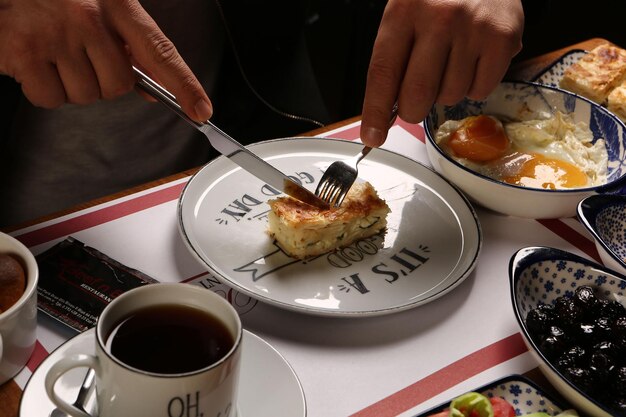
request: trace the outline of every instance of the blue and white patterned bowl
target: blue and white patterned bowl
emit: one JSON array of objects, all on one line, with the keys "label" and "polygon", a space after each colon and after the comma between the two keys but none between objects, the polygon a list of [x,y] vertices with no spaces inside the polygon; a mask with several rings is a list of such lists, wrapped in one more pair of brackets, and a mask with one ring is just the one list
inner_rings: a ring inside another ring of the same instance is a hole
[{"label": "blue and white patterned bowl", "polygon": [[531,80],[541,84],[558,88],[566,70],[572,65],[580,60],[583,56],[587,54],[587,51],[579,49],[573,49],[565,53],[551,64],[545,68]]},{"label": "blue and white patterned bowl", "polygon": [[[501,83],[492,94],[482,101],[465,100],[454,106],[435,105],[424,122],[427,139],[426,143],[428,155],[434,169],[444,177],[455,184],[474,201],[485,207],[504,214],[529,218],[558,218],[575,216],[578,203],[587,196],[607,192],[620,192],[621,182],[626,176],[626,127],[619,119],[606,109],[591,101],[564,90],[535,83],[510,81]],[[608,183],[601,186],[562,190],[534,189],[508,184],[477,173],[452,159],[436,144],[435,135],[438,128],[448,119],[459,120],[472,115],[485,114],[497,115],[516,120],[542,119],[549,117],[557,111],[572,113],[574,122],[585,122],[593,132],[594,140],[605,138],[608,152]]]},{"label": "blue and white patterned bowl", "polygon": [[513,308],[517,320],[525,343],[539,363],[539,367],[546,377],[561,394],[574,405],[577,410],[595,417],[611,417],[612,415],[608,408],[586,394],[566,378],[547,358],[539,347],[531,338],[525,322],[528,312],[542,304],[553,304],[559,296],[572,296],[577,287],[587,285],[594,287],[597,295],[607,299],[620,299],[626,296],[626,280],[616,272],[590,260],[562,250],[546,247],[529,247],[518,250],[511,258],[509,268],[510,286]]},{"label": "blue and white patterned bowl", "polygon": [[594,195],[586,198],[579,203],[577,210],[578,217],[580,221],[593,237],[597,249],[604,264],[609,267],[626,275],[626,196],[622,195],[617,195],[607,194],[605,195]]},{"label": "blue and white patterned bowl", "polygon": [[[520,375],[510,375],[478,388],[472,391],[478,392],[488,397],[501,397],[514,407],[517,416],[521,416],[539,412],[544,412],[550,415],[555,415],[561,412],[566,408],[556,400],[551,398],[544,392],[532,381]],[[442,404],[422,413],[414,417],[427,417],[445,410],[449,405],[453,398],[447,402]]]}]

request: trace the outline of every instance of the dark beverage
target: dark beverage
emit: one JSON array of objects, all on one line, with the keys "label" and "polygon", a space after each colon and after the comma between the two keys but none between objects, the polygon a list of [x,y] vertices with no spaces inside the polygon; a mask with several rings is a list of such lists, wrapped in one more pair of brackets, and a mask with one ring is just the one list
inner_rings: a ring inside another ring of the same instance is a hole
[{"label": "dark beverage", "polygon": [[164,374],[176,374],[202,369],[218,361],[226,355],[234,345],[234,339],[224,324],[214,316],[197,308],[178,305],[157,305],[143,308],[126,317],[116,324],[107,337],[107,350],[118,359],[131,367],[150,372]]}]

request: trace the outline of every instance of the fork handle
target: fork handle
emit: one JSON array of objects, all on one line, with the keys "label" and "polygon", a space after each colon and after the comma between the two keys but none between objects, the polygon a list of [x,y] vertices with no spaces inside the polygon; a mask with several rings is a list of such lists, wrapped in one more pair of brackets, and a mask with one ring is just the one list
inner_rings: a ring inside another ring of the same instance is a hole
[{"label": "fork handle", "polygon": [[364,146],[360,153],[357,156],[357,164],[372,150],[372,147],[366,146]]},{"label": "fork handle", "polygon": [[[391,128],[395,122],[397,117],[398,110],[398,106],[397,102],[396,102],[393,107],[391,113],[389,124],[390,129]],[[364,147],[360,153],[357,157],[357,164],[366,156],[367,156],[372,149],[372,147],[366,146],[364,146]]]}]

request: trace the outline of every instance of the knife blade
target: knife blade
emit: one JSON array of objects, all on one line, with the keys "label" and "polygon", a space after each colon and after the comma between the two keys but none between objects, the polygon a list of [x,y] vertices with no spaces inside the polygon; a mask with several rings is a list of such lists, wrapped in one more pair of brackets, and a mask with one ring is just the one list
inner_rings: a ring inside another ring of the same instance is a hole
[{"label": "knife blade", "polygon": [[202,123],[197,122],[187,116],[178,103],[174,95],[161,86],[133,65],[133,70],[137,78],[137,86],[142,90],[162,103],[188,123],[204,134],[214,148],[219,152],[250,173],[276,189],[292,197],[321,209],[328,209],[329,205],[303,186],[252,152],[213,124],[208,120]]}]

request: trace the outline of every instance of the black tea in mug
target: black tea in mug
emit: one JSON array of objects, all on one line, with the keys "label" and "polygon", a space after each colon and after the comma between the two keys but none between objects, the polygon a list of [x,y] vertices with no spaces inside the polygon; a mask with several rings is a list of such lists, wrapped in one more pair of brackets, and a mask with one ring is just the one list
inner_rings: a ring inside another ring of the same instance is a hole
[{"label": "black tea in mug", "polygon": [[106,348],[113,356],[125,364],[137,369],[158,374],[180,374],[203,369],[219,361],[230,351],[234,344],[234,338],[223,323],[215,317],[196,308],[182,305],[166,304],[141,308],[119,321],[107,337]]}]

